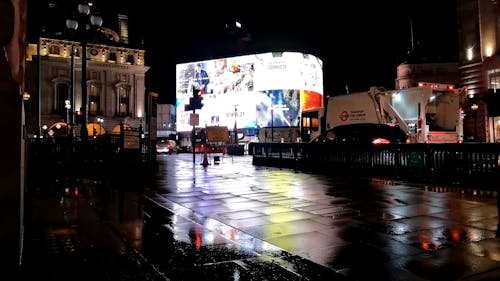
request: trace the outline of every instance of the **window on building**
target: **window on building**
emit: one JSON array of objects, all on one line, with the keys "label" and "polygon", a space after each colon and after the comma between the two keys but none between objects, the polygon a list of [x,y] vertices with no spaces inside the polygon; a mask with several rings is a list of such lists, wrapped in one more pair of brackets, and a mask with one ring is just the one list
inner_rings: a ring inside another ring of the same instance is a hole
[{"label": "window on building", "polygon": [[95,84],[90,84],[87,89],[88,93],[89,101],[89,115],[99,115],[103,113],[101,113],[101,109],[100,100],[101,100],[100,95],[99,87]]},{"label": "window on building", "polygon": [[130,105],[130,87],[124,85],[117,88],[117,115],[120,116],[127,116],[129,115]]},{"label": "window on building", "polygon": [[128,31],[128,16],[126,15],[119,14],[118,17],[118,22],[120,37],[121,42],[125,44],[128,44],[129,42]]},{"label": "window on building", "polygon": [[492,118],[493,122],[492,121],[494,129],[493,132],[494,142],[496,143],[500,143],[500,117],[494,117]]},{"label": "window on building", "polygon": [[488,70],[488,89],[493,89],[494,92],[500,90],[500,69],[496,68],[498,69],[494,69]]},{"label": "window on building", "polygon": [[134,64],[135,60],[133,55],[132,54],[128,54],[130,55],[127,55],[127,61],[125,62],[132,64]]},{"label": "window on building", "polygon": [[69,84],[63,83],[59,83],[57,84],[56,85],[56,94],[54,108],[54,112],[61,114],[66,114],[66,110],[65,105],[66,100],[69,100]]}]

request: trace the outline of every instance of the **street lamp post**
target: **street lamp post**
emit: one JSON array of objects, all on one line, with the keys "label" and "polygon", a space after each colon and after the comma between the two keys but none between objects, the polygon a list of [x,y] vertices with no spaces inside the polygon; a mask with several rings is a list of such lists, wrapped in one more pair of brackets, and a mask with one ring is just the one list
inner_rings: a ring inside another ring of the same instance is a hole
[{"label": "street lamp post", "polygon": [[235,116],[234,125],[234,139],[233,143],[236,144],[238,144],[237,126],[237,110],[238,104],[234,104],[233,107],[234,105],[234,118]]},{"label": "street lamp post", "polygon": [[[81,82],[82,98],[81,104],[82,102],[81,111],[83,116],[82,120],[81,129],[81,138],[82,142],[88,141],[88,132],[87,128],[88,110],[87,83],[87,52],[86,48],[88,31],[92,26],[100,27],[102,24],[102,17],[95,15],[90,15],[90,12],[90,8],[88,4],[78,4],[78,11],[80,15],[79,20],[70,19],[66,20],[66,24],[67,28],[77,31],[79,27],[84,29],[80,33],[80,41],[82,48],[81,58],[82,64],[82,78]],[[90,25],[85,22],[88,19],[85,17],[90,16]]]},{"label": "street lamp post", "polygon": [[68,98],[67,100],[65,100],[66,117],[66,122],[68,125],[69,127],[70,123],[70,112],[69,114],[71,107],[71,102]]},{"label": "street lamp post", "polygon": [[471,105],[471,109],[473,110],[474,114],[474,141],[478,140],[477,139],[477,115],[478,105],[474,103],[474,104]]},{"label": "street lamp post", "polygon": [[99,125],[99,131],[97,135],[100,136],[105,132],[103,130],[104,126],[104,118],[102,116],[98,116],[97,118],[96,116],[96,120]]},{"label": "street lamp post", "polygon": [[37,102],[38,124],[38,137],[41,138],[42,136],[41,112],[41,92],[42,94],[41,85],[41,80],[42,82],[41,73],[41,33],[38,37],[37,44],[37,67],[36,76],[37,98]]},{"label": "street lamp post", "polygon": [[274,108],[272,105],[271,110],[271,142],[274,142]]},{"label": "street lamp post", "polygon": [[[74,89],[75,87],[74,83],[75,79],[74,75],[75,70],[74,63],[75,58],[74,55],[75,50],[74,48],[74,44],[71,44],[70,74],[70,91],[69,95],[70,105],[70,109],[75,108],[75,93]],[[71,137],[73,137],[73,126],[75,122],[74,121],[74,116],[69,116],[69,118],[68,122],[71,126],[70,133]],[[70,112],[69,109],[68,112]]]}]

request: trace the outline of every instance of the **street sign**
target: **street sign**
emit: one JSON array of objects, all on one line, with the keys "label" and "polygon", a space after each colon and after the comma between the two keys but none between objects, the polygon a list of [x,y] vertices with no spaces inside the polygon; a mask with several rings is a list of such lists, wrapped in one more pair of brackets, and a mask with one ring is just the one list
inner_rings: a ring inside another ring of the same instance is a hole
[{"label": "street sign", "polygon": [[198,126],[199,124],[199,114],[195,113],[196,114],[191,113],[190,116],[189,124],[193,126]]}]

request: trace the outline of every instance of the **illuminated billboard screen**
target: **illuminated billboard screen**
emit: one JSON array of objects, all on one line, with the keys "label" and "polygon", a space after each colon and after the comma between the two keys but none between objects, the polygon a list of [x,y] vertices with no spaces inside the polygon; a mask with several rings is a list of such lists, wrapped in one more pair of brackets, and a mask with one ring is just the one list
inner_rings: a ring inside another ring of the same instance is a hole
[{"label": "illuminated billboard screen", "polygon": [[189,104],[189,98],[193,96],[192,88],[204,90],[203,99],[204,108],[195,110],[199,116],[198,126],[226,126],[233,129],[235,122],[238,128],[252,129],[253,128],[298,126],[300,113],[304,110],[323,106],[323,84],[322,61],[318,58],[312,55],[295,52],[285,52],[271,53],[259,54],[225,58],[180,64],[176,65],[176,85],[177,131],[189,131],[193,128],[190,124],[190,115],[193,111],[186,111],[184,106]]}]

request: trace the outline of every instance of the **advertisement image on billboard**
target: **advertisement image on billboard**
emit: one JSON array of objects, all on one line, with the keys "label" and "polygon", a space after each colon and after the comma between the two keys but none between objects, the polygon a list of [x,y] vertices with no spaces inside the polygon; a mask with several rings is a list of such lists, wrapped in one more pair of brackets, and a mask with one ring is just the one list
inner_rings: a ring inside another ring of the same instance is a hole
[{"label": "advertisement image on billboard", "polygon": [[176,65],[176,85],[177,131],[191,131],[189,117],[192,111],[185,111],[185,105],[189,104],[189,99],[193,94],[192,89],[203,90],[203,108],[195,110],[199,117],[199,126],[223,126],[249,129],[267,127],[281,127],[298,126],[300,113],[304,110],[323,106],[323,84],[322,61],[315,56],[296,52],[280,52],[278,53],[267,53],[225,58],[180,64]]}]

